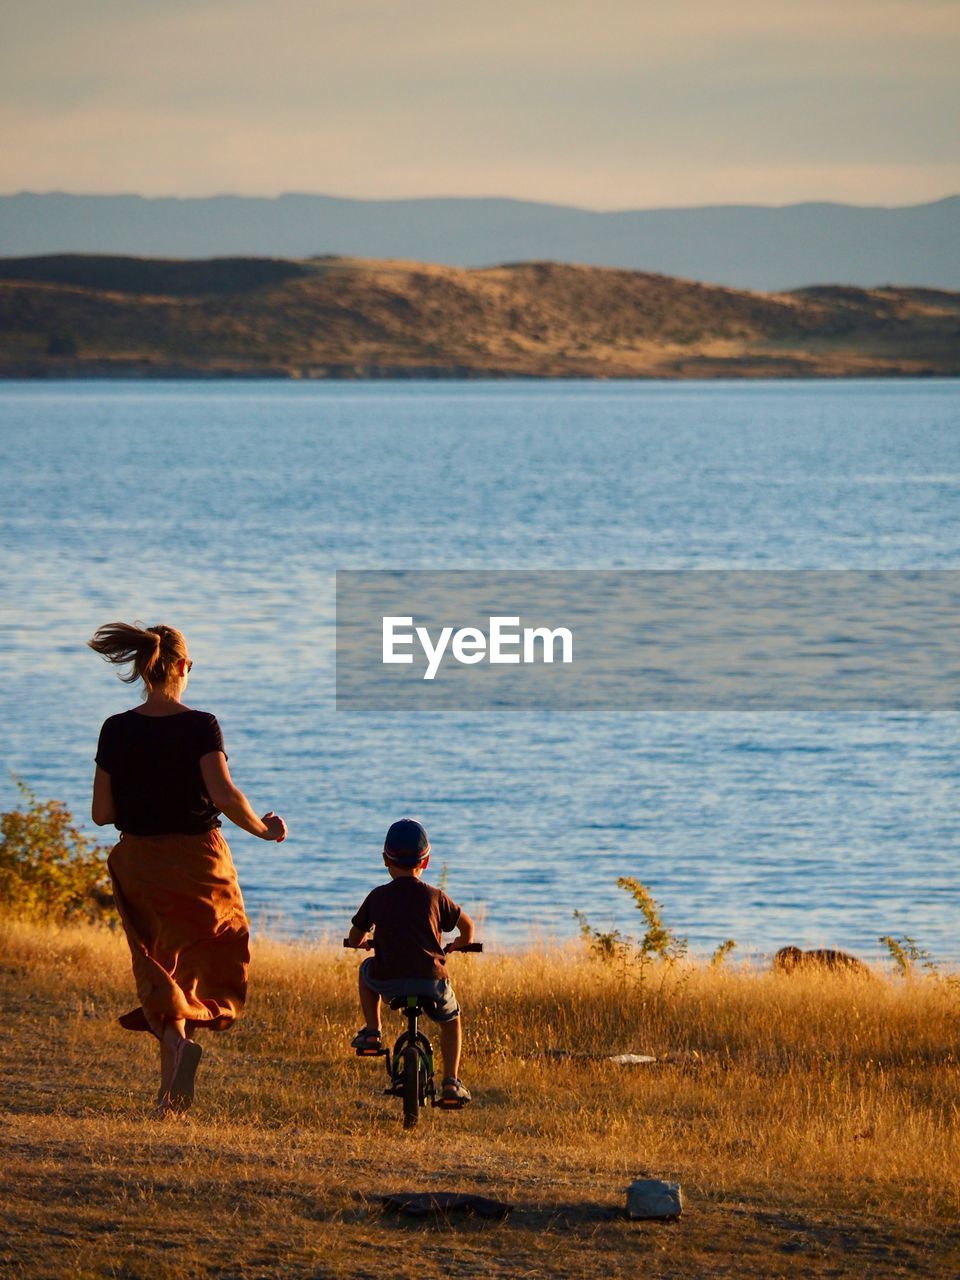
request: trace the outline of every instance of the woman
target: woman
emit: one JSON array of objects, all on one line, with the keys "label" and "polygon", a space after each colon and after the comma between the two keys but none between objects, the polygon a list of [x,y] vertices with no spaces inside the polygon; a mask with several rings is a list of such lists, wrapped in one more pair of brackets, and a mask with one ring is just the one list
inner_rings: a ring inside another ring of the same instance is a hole
[{"label": "woman", "polygon": [[115,824],[122,835],[107,859],[116,901],[128,941],[141,1007],[119,1019],[125,1029],[151,1032],[160,1043],[161,1075],[157,1104],[160,1114],[185,1110],[192,1102],[201,1048],[191,1037],[196,1029],[226,1030],[239,1015],[245,1002],[249,956],[249,928],[230,851],[220,832],[220,812],[244,830],[265,840],[282,841],[288,832],[284,820],[271,811],[259,819],[230,776],[220,728],[214,715],[186,707],[182,701],[192,664],[183,634],[164,624],[148,628],[116,622],[99,628],[88,645],[114,665],[133,664],[125,682],[144,681],[143,705],[106,719],[99,736],[91,813],[96,825]]}]

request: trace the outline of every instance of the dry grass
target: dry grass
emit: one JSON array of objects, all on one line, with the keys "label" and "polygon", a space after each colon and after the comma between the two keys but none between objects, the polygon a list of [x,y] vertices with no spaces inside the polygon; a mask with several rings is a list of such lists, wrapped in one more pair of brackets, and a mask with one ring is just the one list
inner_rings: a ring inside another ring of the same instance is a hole
[{"label": "dry grass", "polygon": [[[14,1275],[105,1277],[417,1276],[902,1276],[959,1274],[960,1147],[957,1122],[959,991],[954,980],[759,974],[691,965],[637,984],[636,975],[590,962],[579,948],[544,955],[456,957],[456,985],[467,1015],[465,1073],[476,1103],[460,1114],[427,1113],[417,1132],[402,1132],[397,1101],[380,1096],[382,1065],[351,1056],[346,1044],[357,1025],[354,954],[260,942],[247,1015],[229,1035],[207,1037],[197,1105],[187,1117],[163,1124],[146,1118],[153,1087],[154,1043],[119,1030],[112,1018],[133,1004],[125,943],[118,935],[88,927],[60,931],[7,923],[0,946],[0,980],[6,1024],[0,1055],[5,1150],[0,1265]],[[419,1189],[474,1190],[515,1204],[510,1222],[448,1221],[412,1223],[381,1214],[380,1194]],[[676,1178],[683,1184],[688,1209],[679,1224],[633,1224],[618,1215],[627,1183],[638,1174]],[[654,1053],[657,1065],[622,1068],[600,1058],[552,1059],[550,1050]]]},{"label": "dry grass", "polygon": [[[300,377],[487,376],[662,378],[958,375],[959,294],[931,290],[822,287],[781,294],[752,293],[639,272],[548,263],[527,263],[471,270],[412,263],[344,258],[314,262],[227,260],[202,263],[65,255],[49,259],[0,260],[0,376],[168,374],[270,375]],[[53,335],[69,335],[76,355],[47,353]]]}]

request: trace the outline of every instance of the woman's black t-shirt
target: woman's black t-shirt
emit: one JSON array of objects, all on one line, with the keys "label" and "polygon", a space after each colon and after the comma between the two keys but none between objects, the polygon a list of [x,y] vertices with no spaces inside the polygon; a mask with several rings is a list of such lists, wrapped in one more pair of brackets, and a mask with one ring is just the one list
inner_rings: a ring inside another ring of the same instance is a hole
[{"label": "woman's black t-shirt", "polygon": [[193,709],[167,716],[150,716],[131,710],[110,717],[102,725],[95,762],[110,775],[116,814],[115,825],[120,831],[140,835],[175,833],[200,834],[220,826],[219,812],[206,794],[199,765],[200,757],[212,752],[224,751],[222,732],[214,715]]}]

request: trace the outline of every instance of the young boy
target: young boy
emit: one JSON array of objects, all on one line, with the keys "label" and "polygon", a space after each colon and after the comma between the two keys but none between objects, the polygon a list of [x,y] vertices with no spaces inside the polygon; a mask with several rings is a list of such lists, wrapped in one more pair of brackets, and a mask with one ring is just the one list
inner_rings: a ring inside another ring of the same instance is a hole
[{"label": "young boy", "polygon": [[355,915],[347,941],[352,947],[360,947],[374,926],[373,954],[359,968],[359,993],[365,1024],[351,1043],[356,1049],[378,1049],[381,1044],[381,995],[389,1000],[401,995],[423,995],[425,1012],[438,1024],[445,1075],[442,1084],[442,1100],[448,1104],[466,1105],[471,1096],[458,1077],[461,1048],[460,1010],[446,972],[441,934],[457,928],[458,936],[448,947],[456,951],[472,941],[475,926],[467,914],[440,890],[420,880],[429,863],[430,843],[422,824],[407,817],[391,824],[383,847],[383,860],[392,879],[371,891]]}]

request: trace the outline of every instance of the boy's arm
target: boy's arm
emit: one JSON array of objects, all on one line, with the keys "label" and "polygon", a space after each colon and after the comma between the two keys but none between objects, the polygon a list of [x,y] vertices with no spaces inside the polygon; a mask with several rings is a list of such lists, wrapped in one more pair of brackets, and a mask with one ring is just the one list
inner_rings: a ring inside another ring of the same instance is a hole
[{"label": "boy's arm", "polygon": [[348,947],[368,949],[373,945],[370,941],[364,947],[364,941],[371,930],[372,926],[371,914],[369,906],[371,896],[369,893],[351,920],[351,927],[345,942]]},{"label": "boy's arm", "polygon": [[472,919],[462,909],[457,923],[458,935],[445,949],[449,952],[459,950],[473,941],[474,933],[474,925]]}]

